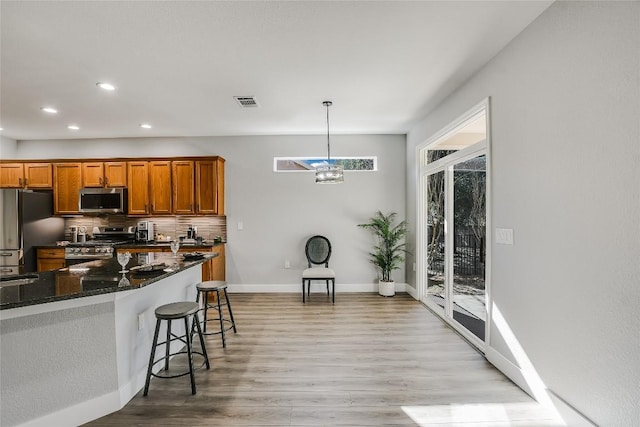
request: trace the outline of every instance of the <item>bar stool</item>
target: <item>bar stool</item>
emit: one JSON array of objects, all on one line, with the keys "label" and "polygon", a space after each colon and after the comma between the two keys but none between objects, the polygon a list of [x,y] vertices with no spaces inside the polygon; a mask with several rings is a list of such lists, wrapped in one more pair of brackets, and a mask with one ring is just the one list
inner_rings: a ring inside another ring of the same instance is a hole
[{"label": "bar stool", "polygon": [[[203,295],[203,307],[199,310],[204,312],[203,325],[203,335],[210,335],[221,334],[223,348],[226,348],[225,331],[232,329],[237,334],[236,326],[227,292],[227,285],[225,281],[205,281],[196,285],[197,293],[196,303],[200,303],[200,296]],[[207,323],[211,321],[219,321],[219,330],[210,332],[207,332]],[[214,318],[208,318],[208,309],[218,310],[218,317]],[[229,316],[229,319],[225,318],[221,302],[222,298],[225,301]],[[209,302],[209,293],[215,293],[217,301],[213,304]]]},{"label": "bar stool", "polygon": [[[155,308],[156,324],[154,336],[143,395],[147,397],[151,376],[159,378],[174,378],[190,374],[192,394],[196,394],[196,388],[194,376],[193,357],[193,353],[198,354],[204,357],[203,367],[205,364],[207,369],[211,369],[202,332],[199,322],[197,320],[197,313],[199,309],[199,305],[194,302],[185,301],[166,304]],[[169,370],[169,357],[184,353],[188,354],[189,371],[173,375],[161,375],[153,373],[153,366],[161,361],[165,362],[164,371]],[[185,331],[185,335],[177,335],[171,332],[171,324],[172,320],[184,320]],[[170,353],[170,343],[177,340],[181,341],[186,344],[187,350],[182,350],[174,353]],[[158,342],[161,320],[167,320],[166,342]],[[200,342],[201,348],[201,352],[193,351],[192,347],[194,328],[195,325]],[[160,345],[165,345],[165,356],[154,362],[156,348]],[[188,317],[192,315],[192,325],[189,327]]]}]

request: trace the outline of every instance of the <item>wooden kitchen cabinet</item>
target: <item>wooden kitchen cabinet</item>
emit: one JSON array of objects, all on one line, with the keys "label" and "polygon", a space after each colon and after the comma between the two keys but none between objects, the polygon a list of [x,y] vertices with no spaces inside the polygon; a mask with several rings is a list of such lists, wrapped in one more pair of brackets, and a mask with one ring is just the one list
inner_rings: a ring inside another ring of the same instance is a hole
[{"label": "wooden kitchen cabinet", "polygon": [[150,214],[157,215],[168,215],[172,214],[172,189],[171,166],[171,161],[149,161],[149,188]]},{"label": "wooden kitchen cabinet", "polygon": [[36,252],[37,258],[37,271],[40,272],[55,270],[66,267],[65,258],[65,252],[64,248],[38,248]]},{"label": "wooden kitchen cabinet", "polygon": [[127,187],[127,166],[126,162],[83,162],[82,167],[83,187],[103,187],[107,188],[116,187]]},{"label": "wooden kitchen cabinet", "polygon": [[78,162],[65,162],[63,163],[56,163],[53,165],[54,189],[53,193],[54,197],[54,213],[59,215],[70,214],[79,214],[79,191],[82,187],[82,164]]},{"label": "wooden kitchen cabinet", "polygon": [[149,169],[148,162],[144,161],[130,161],[127,166],[128,174],[127,172],[128,189],[127,193],[128,201],[128,215],[147,215],[150,213],[149,186]]},{"label": "wooden kitchen cabinet", "polygon": [[53,187],[52,168],[52,163],[23,163],[13,162],[11,163],[4,163],[0,164],[0,188],[17,188],[40,189],[50,189]]},{"label": "wooden kitchen cabinet", "polygon": [[219,158],[199,161],[195,161],[195,213],[209,215],[224,215],[224,159]]},{"label": "wooden kitchen cabinet", "polygon": [[173,213],[177,215],[182,214],[192,214],[195,212],[194,189],[194,161],[172,161],[173,191]]}]

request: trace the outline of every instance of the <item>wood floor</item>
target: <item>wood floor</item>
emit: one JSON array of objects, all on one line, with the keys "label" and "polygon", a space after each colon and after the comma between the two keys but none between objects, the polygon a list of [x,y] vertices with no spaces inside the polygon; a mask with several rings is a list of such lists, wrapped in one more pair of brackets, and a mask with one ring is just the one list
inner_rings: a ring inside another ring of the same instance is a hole
[{"label": "wood floor", "polygon": [[392,298],[381,297],[376,294],[338,294],[334,306],[324,293],[317,292],[303,305],[299,294],[230,294],[238,329],[238,334],[229,333],[227,347],[223,349],[218,336],[209,336],[206,341],[213,369],[196,371],[197,395],[191,395],[188,376],[169,380],[152,379],[148,397],[143,397],[141,391],[121,410],[86,425],[93,426],[177,426],[522,426],[556,426],[551,415],[493,367],[478,353],[423,306],[406,294],[399,294]]}]

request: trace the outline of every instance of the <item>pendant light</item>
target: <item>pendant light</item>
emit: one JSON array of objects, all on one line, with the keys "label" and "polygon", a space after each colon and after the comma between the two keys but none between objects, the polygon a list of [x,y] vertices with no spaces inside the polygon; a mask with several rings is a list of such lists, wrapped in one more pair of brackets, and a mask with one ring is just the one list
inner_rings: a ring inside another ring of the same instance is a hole
[{"label": "pendant light", "polygon": [[343,183],[344,174],[342,166],[331,164],[330,153],[330,145],[329,122],[329,108],[333,103],[330,101],[324,101],[323,104],[326,108],[327,122],[327,159],[326,164],[319,165],[316,169],[316,183],[326,184],[327,183]]}]

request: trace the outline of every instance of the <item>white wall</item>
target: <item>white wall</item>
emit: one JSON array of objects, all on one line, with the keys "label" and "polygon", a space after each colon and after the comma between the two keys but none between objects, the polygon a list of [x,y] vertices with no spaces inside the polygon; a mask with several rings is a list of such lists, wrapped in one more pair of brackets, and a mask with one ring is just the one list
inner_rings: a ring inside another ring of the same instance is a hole
[{"label": "white wall", "polygon": [[[640,2],[556,2],[485,67],[418,124],[408,135],[408,217],[415,224],[416,188],[415,147],[485,97],[491,96],[493,227],[514,229],[515,245],[493,245],[491,288],[493,299],[548,389],[600,426],[636,426],[640,417],[640,36]],[[490,348],[513,362],[518,362],[494,322],[491,329]]]},{"label": "white wall", "polygon": [[[332,135],[332,156],[378,156],[378,172],[346,172],[344,185],[316,185],[313,173],[273,173],[273,156],[326,156],[326,136],[273,136],[95,140],[19,141],[17,154],[24,159],[52,158],[149,157],[219,155],[225,158],[226,210],[228,228],[227,263],[227,280],[232,288],[238,285],[260,285],[260,290],[289,289],[296,290],[305,264],[304,241],[313,234],[324,234],[331,240],[334,251],[329,265],[336,270],[338,284],[374,285],[377,275],[366,254],[373,242],[369,234],[355,225],[367,220],[377,210],[397,212],[401,220],[405,215],[405,135]],[[396,282],[404,282],[404,269],[395,273]],[[291,261],[291,269],[284,269],[285,258]],[[242,222],[245,229],[238,231],[237,223]],[[284,288],[277,285],[292,285]]]}]

